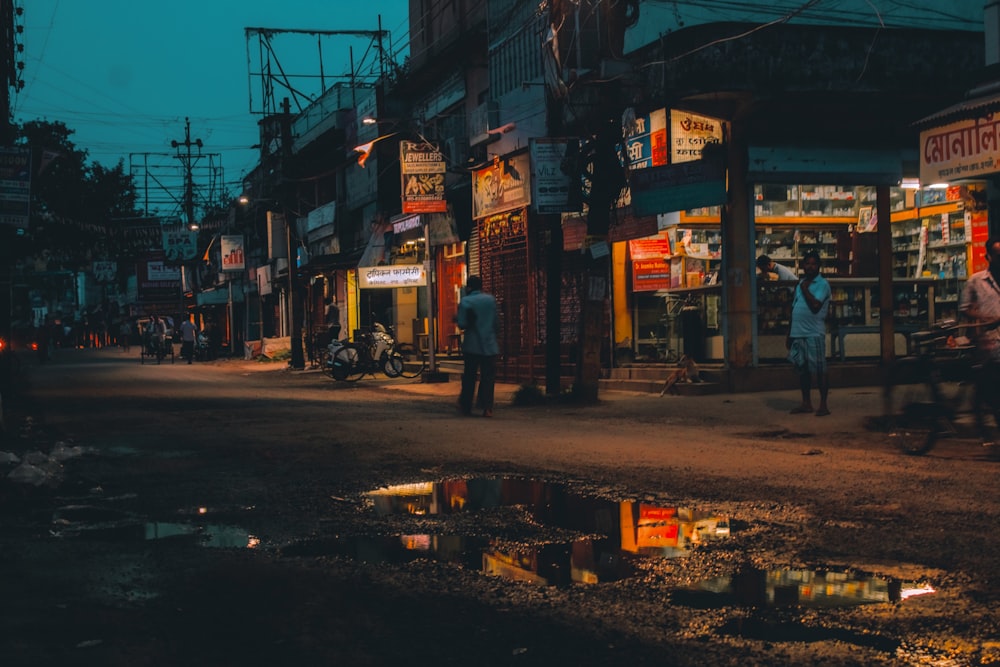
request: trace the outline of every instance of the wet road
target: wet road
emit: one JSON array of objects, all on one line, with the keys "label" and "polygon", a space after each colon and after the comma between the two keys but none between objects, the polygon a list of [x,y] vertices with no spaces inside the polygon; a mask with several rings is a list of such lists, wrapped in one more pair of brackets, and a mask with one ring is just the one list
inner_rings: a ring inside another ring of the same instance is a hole
[{"label": "wet road", "polygon": [[[191,619],[173,619],[165,604],[235,611],[215,593],[261,580],[260,610],[240,626],[245,633],[261,632],[311,665],[334,659],[371,664],[433,654],[424,635],[441,631],[456,651],[433,655],[447,664],[472,649],[487,664],[549,664],[568,655],[580,664],[958,664],[980,664],[1000,655],[995,646],[997,467],[973,441],[947,441],[925,458],[901,457],[869,423],[880,411],[876,389],[834,390],[829,418],[787,414],[798,401],[795,392],[691,397],[606,394],[598,406],[512,407],[513,386],[500,386],[495,419],[461,418],[453,407],[458,385],[367,378],[356,384],[338,384],[316,372],[289,372],[277,364],[238,361],[152,366],[110,351],[63,351],[55,363],[30,370],[33,415],[44,451],[61,441],[94,450],[66,462],[62,485],[29,490],[5,481],[7,573],[28,567],[34,574],[7,587],[23,594],[42,568],[67,568],[61,577],[73,594],[54,588],[43,599],[54,608],[93,612],[96,604],[118,623],[131,614],[137,639],[126,640],[95,622],[84,634],[69,628],[62,657],[93,653],[109,663],[154,640],[146,628],[156,620],[187,628],[187,640],[157,638],[180,653],[188,643],[200,647],[205,665],[215,650],[262,660],[275,646],[243,643],[239,652],[226,632],[190,638]],[[41,610],[11,620],[4,642],[24,656],[16,637],[34,636]],[[214,594],[206,601],[191,586],[208,582]],[[290,608],[283,621],[265,610]],[[320,632],[334,618],[342,630]],[[489,621],[490,632],[466,626]]]}]

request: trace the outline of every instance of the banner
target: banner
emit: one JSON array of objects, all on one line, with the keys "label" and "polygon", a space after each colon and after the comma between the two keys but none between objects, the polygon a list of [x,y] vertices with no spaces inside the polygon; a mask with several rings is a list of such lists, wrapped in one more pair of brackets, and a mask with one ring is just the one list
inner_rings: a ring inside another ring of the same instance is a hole
[{"label": "banner", "polygon": [[246,268],[245,264],[244,249],[244,239],[242,235],[222,235],[220,238],[220,244],[222,263],[222,271],[226,272],[231,271],[242,271]]},{"label": "banner", "polygon": [[445,181],[446,165],[443,154],[435,145],[425,142],[400,141],[401,200],[403,213],[442,213],[447,211],[447,203],[445,199]]}]

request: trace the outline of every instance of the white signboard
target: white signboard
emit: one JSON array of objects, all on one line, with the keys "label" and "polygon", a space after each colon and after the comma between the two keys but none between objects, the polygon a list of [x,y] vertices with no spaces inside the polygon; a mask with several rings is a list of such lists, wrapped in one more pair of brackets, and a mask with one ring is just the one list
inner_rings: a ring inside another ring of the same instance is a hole
[{"label": "white signboard", "polygon": [[535,210],[541,214],[560,213],[581,209],[570,205],[570,196],[571,188],[578,185],[578,177],[571,168],[567,169],[569,162],[568,150],[572,143],[574,150],[577,139],[553,138],[531,138],[530,143],[531,164],[533,171],[531,182],[533,191],[532,199]]},{"label": "white signboard", "polygon": [[671,122],[671,154],[670,163],[674,164],[699,160],[706,145],[723,142],[723,121],[709,117],[699,115],[684,111],[671,110],[670,114]]},{"label": "white signboard", "polygon": [[964,120],[920,132],[920,180],[923,185],[983,176],[994,173],[1000,169],[1000,115]]},{"label": "white signboard", "polygon": [[243,235],[222,235],[220,238],[220,245],[223,271],[242,271],[245,269],[244,246]]},{"label": "white signboard", "polygon": [[372,267],[359,267],[358,272],[358,284],[360,289],[375,288],[424,287],[427,283],[425,267],[416,263],[412,265],[391,265]]}]

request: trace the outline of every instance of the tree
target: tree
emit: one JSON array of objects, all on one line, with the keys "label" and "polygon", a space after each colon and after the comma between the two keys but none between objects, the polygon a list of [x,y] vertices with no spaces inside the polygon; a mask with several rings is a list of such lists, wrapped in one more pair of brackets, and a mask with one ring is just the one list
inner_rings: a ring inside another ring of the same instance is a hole
[{"label": "tree", "polygon": [[116,218],[133,217],[140,214],[136,208],[136,192],[131,175],[126,173],[123,160],[110,169],[96,162],[88,165],[88,152],[77,148],[70,138],[74,132],[61,122],[29,121],[19,128],[20,142],[31,147],[33,168],[29,233],[35,255],[46,250],[51,258],[66,269],[77,269],[93,259],[118,259],[118,246],[111,221]]}]

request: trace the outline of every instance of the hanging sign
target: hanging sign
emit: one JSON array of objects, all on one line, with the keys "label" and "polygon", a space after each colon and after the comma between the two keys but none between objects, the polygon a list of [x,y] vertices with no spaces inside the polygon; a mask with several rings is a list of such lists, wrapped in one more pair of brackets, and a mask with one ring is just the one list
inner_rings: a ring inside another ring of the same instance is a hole
[{"label": "hanging sign", "polygon": [[231,271],[241,271],[245,270],[244,243],[243,235],[222,235],[220,238],[220,245],[222,261],[222,269],[224,272]]},{"label": "hanging sign", "polygon": [[195,259],[197,252],[197,232],[190,231],[185,229],[164,229],[162,233],[163,243],[163,248],[167,261],[189,261]]},{"label": "hanging sign", "polygon": [[671,110],[671,164],[694,161],[702,158],[704,147],[709,144],[721,144],[723,140],[723,122],[720,120],[683,111]]},{"label": "hanging sign", "polygon": [[439,213],[448,211],[445,196],[445,182],[446,164],[442,152],[434,145],[427,142],[400,141],[400,160],[402,213]]}]

